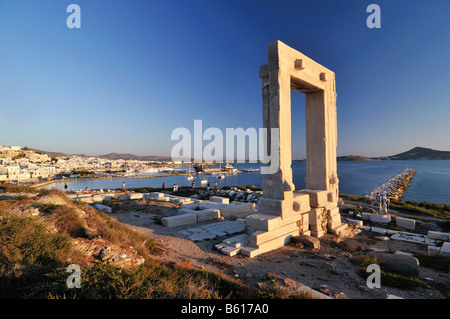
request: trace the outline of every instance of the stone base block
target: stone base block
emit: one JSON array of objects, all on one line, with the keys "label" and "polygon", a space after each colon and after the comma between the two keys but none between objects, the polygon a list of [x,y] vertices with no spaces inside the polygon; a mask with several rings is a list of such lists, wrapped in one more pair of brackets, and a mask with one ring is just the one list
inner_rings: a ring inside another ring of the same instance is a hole
[{"label": "stone base block", "polygon": [[336,216],[336,217],[330,219],[329,217],[328,222],[327,226],[329,230],[334,229],[338,227],[342,224],[340,216]]},{"label": "stone base block", "polygon": [[336,216],[340,216],[340,211],[338,207],[335,207],[331,209],[327,209],[327,214],[328,218],[332,218]]},{"label": "stone base block", "polygon": [[337,196],[334,195],[335,191],[333,190],[329,191],[325,190],[321,190],[303,189],[304,190],[295,191],[293,196],[297,196],[301,194],[308,194],[310,199],[310,206],[315,208],[327,206],[325,205],[335,202],[337,203]]},{"label": "stone base block", "polygon": [[322,224],[323,216],[323,208],[311,208],[311,210],[309,212],[309,224],[312,225],[318,225]]},{"label": "stone base block", "polygon": [[252,244],[256,245],[260,245],[264,243],[285,235],[296,231],[300,231],[295,223],[290,223],[292,224],[289,224],[271,231],[255,231],[255,232],[251,234],[249,241]]},{"label": "stone base block", "polygon": [[280,227],[280,225],[281,217],[277,216],[258,213],[256,213],[245,218],[245,223],[250,227],[254,228],[258,230],[269,231],[271,231]]},{"label": "stone base block", "polygon": [[307,194],[294,194],[293,205],[293,210],[298,213],[307,212],[311,210],[310,203],[309,195]]},{"label": "stone base block", "polygon": [[289,243],[291,238],[298,235],[298,230],[295,231],[282,236],[266,242],[256,247],[250,245],[241,249],[240,253],[251,258],[266,252],[272,251],[272,250],[280,248]]},{"label": "stone base block", "polygon": [[308,231],[309,229],[309,213],[303,213],[305,214],[301,214],[301,224],[300,231]]},{"label": "stone base block", "polygon": [[327,230],[325,229],[324,229],[322,225],[309,225],[310,230],[314,232],[322,232],[320,231],[324,232]]},{"label": "stone base block", "polygon": [[258,200],[257,207],[258,212],[270,214],[280,216],[285,212],[292,211],[293,209],[293,199],[289,199],[279,200],[268,198],[262,197]]},{"label": "stone base block", "polygon": [[323,236],[323,234],[324,236],[326,232],[323,230],[318,231],[310,230],[311,234],[309,234],[313,237],[319,238]]},{"label": "stone base block", "polygon": [[311,236],[311,231],[309,230],[305,230],[307,231],[300,231],[300,235],[304,235]]},{"label": "stone base block", "polygon": [[333,228],[329,228],[328,231],[333,234],[340,235],[344,235],[348,227],[348,224],[343,223],[338,226]]}]

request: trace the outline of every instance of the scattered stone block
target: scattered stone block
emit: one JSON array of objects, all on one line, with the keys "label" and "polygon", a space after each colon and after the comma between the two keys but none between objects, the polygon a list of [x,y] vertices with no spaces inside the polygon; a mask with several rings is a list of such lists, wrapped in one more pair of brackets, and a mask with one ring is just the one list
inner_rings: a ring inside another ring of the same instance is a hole
[{"label": "scattered stone block", "polygon": [[79,197],[81,198],[77,198],[82,202],[91,203],[93,202],[93,198],[91,197]]},{"label": "scattered stone block", "polygon": [[249,240],[249,235],[245,234],[241,234],[227,239],[222,242],[222,243],[215,245],[216,249],[217,249],[222,253],[229,256],[233,256],[239,253],[244,246],[248,244]]},{"label": "scattered stone block", "polygon": [[253,203],[243,203],[239,204],[225,205],[225,207],[220,208],[220,213],[221,217],[231,217],[244,218],[255,213],[256,211],[255,204]]},{"label": "scattered stone block", "polygon": [[138,199],[142,199],[144,195],[141,193],[132,193],[127,195],[127,199],[131,200]]},{"label": "scattered stone block", "polygon": [[375,227],[371,227],[370,231],[371,230],[373,232],[374,232],[382,234],[386,234],[386,232],[387,230],[383,228]]},{"label": "scattered stone block", "polygon": [[340,224],[342,225],[329,229],[328,231],[333,234],[346,236],[346,237],[350,234],[351,230],[352,229],[348,228],[348,224],[344,223]]},{"label": "scattered stone block", "polygon": [[216,236],[215,234],[208,232],[198,232],[200,233],[196,233],[190,236],[189,237],[190,240],[194,241],[198,241],[214,239]]},{"label": "scattered stone block", "polygon": [[399,240],[404,241],[416,243],[427,244],[433,244],[436,242],[425,235],[412,233],[404,232],[398,232],[398,233],[391,236],[391,239]]},{"label": "scattered stone block", "polygon": [[193,224],[197,223],[197,215],[192,213],[186,213],[186,214],[171,216],[162,218],[162,224],[167,227],[174,227],[182,225]]},{"label": "scattered stone block", "polygon": [[195,214],[199,211],[198,210],[186,208],[179,208],[178,211],[178,215],[186,214],[191,213],[191,214]]},{"label": "scattered stone block", "polygon": [[388,235],[393,235],[398,233],[401,231],[388,229],[386,231],[387,236]]},{"label": "scattered stone block", "polygon": [[440,254],[441,256],[450,257],[450,242],[444,242],[444,243],[441,248],[440,250]]},{"label": "scattered stone block", "polygon": [[351,219],[346,219],[347,222],[354,224],[358,227],[359,226],[363,226],[363,221],[359,220]]},{"label": "scattered stone block", "polygon": [[397,217],[396,220],[396,225],[399,227],[405,228],[406,229],[413,230],[415,229],[415,225],[416,221],[413,219],[404,218],[400,217]]},{"label": "scattered stone block", "polygon": [[108,206],[100,204],[95,204],[94,206],[97,210],[108,213],[112,213],[112,208]]},{"label": "scattered stone block", "polygon": [[220,212],[219,210],[211,209],[208,209],[204,210],[200,210],[195,213],[197,217],[197,222],[201,222],[211,220],[218,219],[220,216]]},{"label": "scattered stone block", "polygon": [[241,235],[234,236],[224,240],[222,243],[227,245],[230,246],[237,248],[245,246],[249,241],[249,237],[251,237],[247,234],[239,234]]},{"label": "scattered stone block", "polygon": [[195,209],[199,208],[199,203],[193,202],[191,203],[182,203],[184,204],[180,205],[180,208],[183,208],[195,210]]},{"label": "scattered stone block", "polygon": [[427,234],[430,239],[434,239],[444,241],[449,241],[450,239],[450,233],[441,232],[433,231],[428,231],[428,234]]},{"label": "scattered stone block", "polygon": [[216,196],[211,196],[209,199],[210,201],[224,204],[229,204],[229,198],[222,197]]},{"label": "scattered stone block", "polygon": [[435,246],[433,246],[429,245],[428,248],[428,256],[439,256],[440,254],[440,249],[442,248]]},{"label": "scattered stone block", "polygon": [[159,197],[164,197],[166,196],[165,193],[157,192],[152,192],[148,194],[150,195],[149,196],[158,198]]},{"label": "scattered stone block", "polygon": [[189,198],[179,197],[175,197],[174,199],[173,197],[173,202],[183,205],[184,204],[190,204],[194,202]]},{"label": "scattered stone block", "polygon": [[391,220],[391,219],[390,215],[372,214],[370,214],[370,221],[376,223],[381,223],[388,224]]}]

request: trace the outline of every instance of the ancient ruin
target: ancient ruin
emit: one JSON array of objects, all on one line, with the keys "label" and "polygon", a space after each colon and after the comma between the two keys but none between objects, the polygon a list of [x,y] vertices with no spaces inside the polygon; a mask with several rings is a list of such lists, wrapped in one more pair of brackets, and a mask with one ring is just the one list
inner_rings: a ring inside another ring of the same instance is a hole
[{"label": "ancient ruin", "polygon": [[[278,171],[273,174],[264,174],[263,179],[263,194],[257,205],[257,212],[245,218],[245,222],[251,235],[247,246],[241,249],[241,253],[250,257],[281,247],[289,242],[292,236],[307,235],[319,238],[328,231],[337,234],[347,227],[342,225],[338,205],[338,183],[336,158],[337,128],[335,74],[306,56],[281,42],[277,41],[270,44],[268,50],[269,54],[268,63],[260,68],[260,77],[262,81],[263,111],[263,127],[267,129],[266,147],[270,155],[278,153],[279,159]],[[291,89],[305,93],[306,144],[307,171],[306,180],[306,189],[296,190],[292,180],[291,131]],[[271,128],[279,128],[278,141],[271,146]]]}]

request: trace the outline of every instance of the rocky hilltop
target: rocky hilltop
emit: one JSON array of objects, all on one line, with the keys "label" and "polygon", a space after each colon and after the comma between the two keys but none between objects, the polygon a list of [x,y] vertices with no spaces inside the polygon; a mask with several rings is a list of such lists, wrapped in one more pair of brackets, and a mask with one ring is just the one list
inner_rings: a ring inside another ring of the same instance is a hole
[{"label": "rocky hilltop", "polygon": [[394,155],[382,157],[367,157],[356,155],[341,156],[337,157],[337,161],[362,161],[385,160],[450,160],[450,151],[442,151],[434,150],[430,148],[416,147],[408,151]]},{"label": "rocky hilltop", "polygon": [[390,156],[383,158],[383,157],[378,159],[397,160],[450,160],[450,151],[440,151],[431,149],[431,148],[416,147],[408,151],[395,155]]}]

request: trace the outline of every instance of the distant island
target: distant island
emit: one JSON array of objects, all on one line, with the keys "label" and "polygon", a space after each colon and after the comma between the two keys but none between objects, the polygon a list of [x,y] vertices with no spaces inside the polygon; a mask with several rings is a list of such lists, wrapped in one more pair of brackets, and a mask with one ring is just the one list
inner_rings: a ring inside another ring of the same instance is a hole
[{"label": "distant island", "polygon": [[385,157],[373,158],[380,160],[450,160],[450,151],[441,151],[435,150],[428,148],[418,147],[417,147],[405,152],[396,155]]},{"label": "distant island", "polygon": [[385,160],[450,160],[450,151],[440,151],[422,147],[417,147],[405,152],[390,156],[378,157],[365,157],[356,155],[344,156],[337,157],[337,161],[362,161]]},{"label": "distant island", "polygon": [[337,161],[373,161],[374,159],[366,157],[355,155],[351,155],[347,156],[341,156],[337,157]]}]

